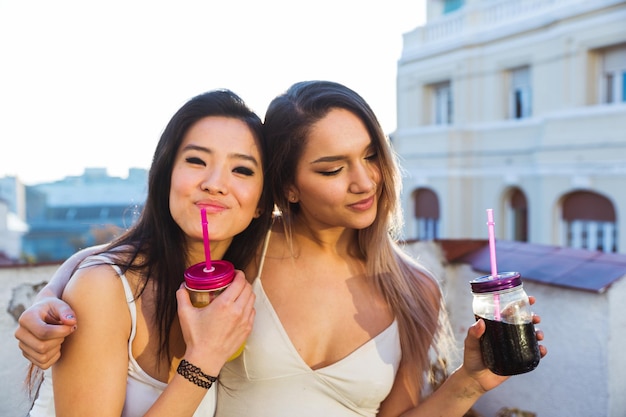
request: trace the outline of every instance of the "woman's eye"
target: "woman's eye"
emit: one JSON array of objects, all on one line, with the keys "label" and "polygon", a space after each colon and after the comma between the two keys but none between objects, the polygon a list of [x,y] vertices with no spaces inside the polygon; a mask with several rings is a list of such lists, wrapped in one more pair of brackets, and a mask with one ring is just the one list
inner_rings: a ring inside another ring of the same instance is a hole
[{"label": "woman's eye", "polygon": [[253,176],[255,173],[255,171],[247,167],[245,167],[241,166],[243,167],[238,167],[233,170],[236,174],[237,173],[247,176]]},{"label": "woman's eye", "polygon": [[187,163],[193,164],[206,165],[204,161],[201,159],[197,157],[188,157],[185,159]]},{"label": "woman's eye", "polygon": [[365,157],[365,159],[370,161],[378,159],[378,153],[373,153],[369,155]]},{"label": "woman's eye", "polygon": [[319,173],[324,176],[333,176],[339,174],[343,168],[338,168],[338,169],[330,171],[320,171]]}]

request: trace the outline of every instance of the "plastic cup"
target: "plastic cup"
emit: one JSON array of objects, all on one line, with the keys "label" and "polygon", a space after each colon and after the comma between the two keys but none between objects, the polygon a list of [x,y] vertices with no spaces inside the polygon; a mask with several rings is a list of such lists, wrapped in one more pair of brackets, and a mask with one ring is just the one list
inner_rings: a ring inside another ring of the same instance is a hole
[{"label": "plastic cup", "polygon": [[[191,301],[194,306],[199,308],[207,305],[213,300],[231,284],[235,276],[235,270],[233,264],[228,261],[222,260],[216,260],[211,262],[211,270],[207,270],[206,263],[204,262],[193,265],[186,269],[184,274],[185,286],[190,296]],[[228,359],[229,361],[234,359],[242,353],[245,343]]]},{"label": "plastic cup", "polygon": [[208,271],[204,262],[193,265],[186,269],[184,276],[185,280],[185,286],[189,293],[192,304],[196,307],[203,307],[207,305],[225,289],[230,285],[234,278],[235,274],[233,263],[223,260],[211,261],[212,270]]},{"label": "plastic cup", "polygon": [[486,329],[480,340],[481,352],[486,366],[494,373],[500,375],[515,375],[533,371],[538,365],[541,357],[534,326],[528,296],[524,290],[519,272],[500,272],[495,279],[492,275],[482,276],[470,282],[473,296],[473,302],[472,306],[475,318],[484,320]]}]

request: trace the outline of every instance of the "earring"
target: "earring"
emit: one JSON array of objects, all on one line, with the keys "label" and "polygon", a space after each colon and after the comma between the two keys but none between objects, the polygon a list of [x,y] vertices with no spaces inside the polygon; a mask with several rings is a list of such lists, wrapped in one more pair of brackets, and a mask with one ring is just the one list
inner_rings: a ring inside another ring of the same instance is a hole
[{"label": "earring", "polygon": [[296,203],[297,201],[297,197],[295,195],[291,195],[289,198],[289,201],[292,203]]}]

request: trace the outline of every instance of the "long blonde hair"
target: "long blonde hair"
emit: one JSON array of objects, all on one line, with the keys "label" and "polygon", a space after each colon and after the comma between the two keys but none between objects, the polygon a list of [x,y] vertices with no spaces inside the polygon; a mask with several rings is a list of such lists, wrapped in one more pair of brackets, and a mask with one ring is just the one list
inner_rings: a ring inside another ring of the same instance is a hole
[{"label": "long blonde hair", "polygon": [[450,332],[440,286],[431,272],[404,252],[397,243],[402,224],[402,219],[399,201],[401,182],[398,165],[389,141],[370,107],[361,96],[349,88],[337,83],[325,81],[306,81],[295,84],[271,102],[266,113],[264,124],[264,132],[269,158],[267,178],[270,178],[274,202],[281,212],[284,226],[289,236],[294,216],[298,214],[299,206],[288,201],[286,190],[294,182],[296,169],[304,148],[310,128],[333,109],[340,108],[350,111],[362,120],[367,129],[380,160],[382,192],[378,202],[378,214],[372,225],[357,231],[358,257],[364,260],[368,275],[376,287],[380,290],[394,314],[399,326],[403,360],[412,365],[417,371],[410,382],[418,393],[422,391],[424,378],[431,368],[430,350],[440,357],[446,355]]}]

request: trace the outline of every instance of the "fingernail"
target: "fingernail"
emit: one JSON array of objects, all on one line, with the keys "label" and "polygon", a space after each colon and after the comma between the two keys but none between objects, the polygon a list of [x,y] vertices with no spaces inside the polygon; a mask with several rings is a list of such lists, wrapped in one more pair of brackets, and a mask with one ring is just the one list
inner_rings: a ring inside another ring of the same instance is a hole
[{"label": "fingernail", "polygon": [[73,319],[75,318],[74,315],[70,314],[65,317],[68,319]]}]

